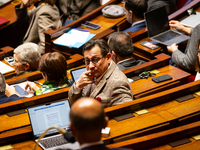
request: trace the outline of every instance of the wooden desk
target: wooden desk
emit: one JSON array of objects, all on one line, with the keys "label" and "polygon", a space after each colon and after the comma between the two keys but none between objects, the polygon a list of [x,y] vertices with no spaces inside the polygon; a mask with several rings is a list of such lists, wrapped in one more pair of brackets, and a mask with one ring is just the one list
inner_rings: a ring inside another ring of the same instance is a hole
[{"label": "wooden desk", "polygon": [[[184,71],[170,65],[160,68],[156,69],[161,72],[155,75],[157,76],[154,76],[150,77],[147,79],[142,79],[135,81],[132,83],[131,84],[132,89],[133,93],[133,94],[136,99],[139,98],[156,93],[163,91],[167,89],[172,88],[179,85],[187,83],[188,79],[188,78],[190,75],[190,74]],[[171,80],[166,81],[158,83],[154,83],[156,82],[152,81],[152,78],[163,75],[166,74],[170,75],[173,79]]]},{"label": "wooden desk", "polygon": [[[147,135],[141,137],[135,138],[121,142],[108,145],[106,146],[110,148],[119,147],[133,148],[135,150],[139,150],[143,149],[144,150],[148,149],[157,150],[163,150],[163,149],[167,150],[178,149],[178,150],[183,149],[194,149],[196,150],[200,148],[200,141],[197,141],[190,137],[200,134],[200,121],[199,121],[185,125],[160,132]],[[177,141],[185,138],[189,138],[191,141],[191,143],[189,143],[173,148],[169,145],[167,144],[169,143]]]},{"label": "wooden desk", "polygon": [[91,33],[96,34],[95,38],[101,38],[110,33],[114,31],[113,28],[120,22],[126,18],[125,16],[118,18],[107,18],[103,17],[101,10],[106,6],[110,4],[119,4],[120,6],[124,6],[123,5],[120,0],[112,0],[107,3],[101,6],[88,14],[69,24],[57,30],[49,30],[45,31],[45,51],[47,52],[57,50],[61,51],[66,55],[70,55],[76,53],[81,53],[81,48],[77,49],[66,47],[60,46],[53,44],[53,41],[58,37],[62,34],[67,27],[76,28],[81,26],[81,28],[86,28],[80,25],[84,21],[90,21],[98,24],[102,26],[99,29],[95,30],[87,28]]},{"label": "wooden desk", "polygon": [[198,104],[200,101],[200,97],[196,97],[196,98],[180,103],[176,102],[178,101],[173,101],[169,102],[172,103],[167,105],[165,103],[148,109],[149,111],[150,112],[142,115],[138,115],[134,113],[135,117],[124,120],[118,122],[113,119],[109,120],[108,126],[111,128],[111,132],[109,138],[103,138],[103,139],[106,143],[110,143],[114,141],[117,142],[118,140],[122,140],[128,137],[137,137],[164,130],[176,127],[177,126],[187,124],[198,120],[200,111],[200,108]]},{"label": "wooden desk", "polygon": [[[159,121],[163,122],[164,127],[165,126],[164,122],[171,119],[172,124],[176,125],[177,119],[179,117],[179,125],[187,123],[187,118],[191,118],[192,116],[196,118],[195,113],[199,111],[199,96],[195,99],[190,100],[183,103],[179,103],[174,100],[178,97],[182,96],[196,92],[200,90],[200,80],[195,82],[189,83],[169,90],[146,97],[129,102],[119,105],[111,107],[104,109],[106,113],[110,119],[109,124],[112,128],[111,132],[114,133],[109,138],[114,138],[115,135],[113,135],[115,133],[121,134],[122,132],[121,130],[123,125],[128,125],[128,122],[132,122],[134,127],[128,128],[123,128],[123,132],[124,132],[130,129],[134,130],[144,128],[144,126],[153,125],[148,121],[153,120],[153,123],[159,122]],[[5,130],[14,129],[16,130],[13,130],[0,133],[0,137],[5,145],[7,143],[12,143],[18,136],[22,138],[19,140],[30,139],[32,130],[29,125],[28,116],[27,114],[22,114],[17,116],[13,119],[5,115],[1,115],[0,118],[7,120],[7,124],[12,126],[5,126],[1,129]],[[120,129],[117,131],[115,128],[117,122],[111,118],[115,116],[128,113],[132,113],[138,109],[142,109],[146,108],[151,112],[151,116],[146,116],[147,114],[139,116],[134,113],[137,116],[129,121],[125,120],[123,124],[122,121],[119,125]],[[21,126],[18,124],[14,124],[18,118],[25,120],[21,123],[26,127],[18,128],[20,129],[15,129]],[[139,117],[139,119],[135,122],[136,117]],[[184,111],[186,110],[185,106],[187,106],[188,111]],[[138,123],[141,122],[142,126]],[[185,118],[184,120],[184,116],[188,116]],[[154,119],[158,120],[154,122]],[[188,114],[191,113],[191,116]],[[168,125],[170,124],[165,124]],[[106,140],[108,139],[103,139]]]}]

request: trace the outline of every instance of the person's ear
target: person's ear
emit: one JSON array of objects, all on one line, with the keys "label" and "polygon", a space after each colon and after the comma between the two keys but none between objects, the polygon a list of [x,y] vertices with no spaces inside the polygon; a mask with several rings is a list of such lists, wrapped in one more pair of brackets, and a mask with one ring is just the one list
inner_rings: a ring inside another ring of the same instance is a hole
[{"label": "person's ear", "polygon": [[48,80],[47,76],[45,72],[41,72],[44,80],[47,81]]},{"label": "person's ear", "polygon": [[74,137],[76,137],[76,131],[74,127],[73,127],[71,123],[69,124],[70,130],[71,132]]},{"label": "person's ear", "polygon": [[25,65],[25,69],[26,71],[30,69],[30,66],[27,62]]}]

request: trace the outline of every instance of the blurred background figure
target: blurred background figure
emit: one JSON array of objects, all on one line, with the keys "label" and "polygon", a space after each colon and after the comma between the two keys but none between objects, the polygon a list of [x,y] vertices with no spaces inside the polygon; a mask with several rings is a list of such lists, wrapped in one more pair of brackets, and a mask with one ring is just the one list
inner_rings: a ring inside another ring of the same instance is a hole
[{"label": "blurred background figure", "polygon": [[[49,29],[55,29],[53,30],[60,28],[62,25],[62,23],[60,19],[60,15],[59,10],[55,4],[55,0],[22,0],[21,4],[15,6],[16,13],[17,17],[17,19],[23,21],[27,21],[29,22],[29,26],[27,31],[23,39],[24,44],[25,43],[28,42],[32,42],[38,44],[41,53],[45,53],[45,38],[44,31],[48,30]],[[27,11],[27,7],[33,6],[31,5],[34,5],[33,9]]]}]

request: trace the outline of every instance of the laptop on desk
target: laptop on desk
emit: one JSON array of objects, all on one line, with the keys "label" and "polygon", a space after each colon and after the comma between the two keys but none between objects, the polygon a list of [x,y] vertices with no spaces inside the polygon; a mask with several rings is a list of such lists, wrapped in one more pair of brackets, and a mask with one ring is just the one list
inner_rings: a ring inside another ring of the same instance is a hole
[{"label": "laptop on desk", "polygon": [[146,23],[148,35],[150,39],[159,43],[169,46],[174,43],[178,44],[189,39],[190,37],[174,30],[171,30],[169,24],[168,16],[167,13],[166,8],[167,7],[163,6],[161,7],[160,7],[151,11],[145,13],[144,15]]},{"label": "laptop on desk", "polygon": [[[69,115],[70,109],[70,105],[68,99],[64,100],[63,100],[40,105],[27,108],[29,117],[31,123],[32,129],[36,143],[38,139],[44,131],[48,128],[52,126],[59,126],[59,127],[67,130],[70,122]],[[73,149],[79,149],[79,145],[77,141],[75,143],[71,143],[66,140],[65,140],[63,135],[59,133],[57,129],[50,129],[46,134],[44,138],[42,138],[39,144],[42,149],[47,150],[54,150],[62,148],[68,149],[66,148]]]},{"label": "laptop on desk", "polygon": [[72,70],[70,70],[70,72],[72,79],[73,83],[80,78],[81,74],[86,71],[86,67],[81,67],[83,68],[79,68]]}]

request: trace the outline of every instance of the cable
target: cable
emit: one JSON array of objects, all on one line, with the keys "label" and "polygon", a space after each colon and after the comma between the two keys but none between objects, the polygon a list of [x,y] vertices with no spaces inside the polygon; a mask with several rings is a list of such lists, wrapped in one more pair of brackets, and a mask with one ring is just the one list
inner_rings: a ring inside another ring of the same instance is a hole
[{"label": "cable", "polygon": [[66,140],[72,143],[74,143],[76,141],[74,137],[72,136],[70,131],[64,129],[57,126],[53,126],[51,127],[50,127],[44,131],[40,137],[39,138],[34,148],[34,150],[36,150],[37,147],[42,138],[44,137],[48,130],[56,128],[59,132],[59,133],[63,135]]}]

